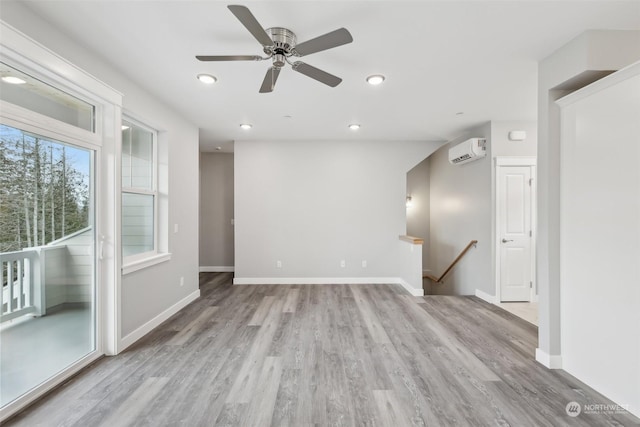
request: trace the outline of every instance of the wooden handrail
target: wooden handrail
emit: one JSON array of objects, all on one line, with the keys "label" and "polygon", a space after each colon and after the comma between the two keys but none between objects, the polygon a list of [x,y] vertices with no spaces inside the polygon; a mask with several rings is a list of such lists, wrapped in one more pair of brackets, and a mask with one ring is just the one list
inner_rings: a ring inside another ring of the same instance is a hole
[{"label": "wooden handrail", "polygon": [[464,249],[454,260],[442,274],[439,278],[428,274],[423,275],[423,278],[427,278],[431,280],[436,283],[441,283],[445,277],[453,268],[466,253],[472,246],[474,246],[479,242],[476,240],[472,240]]}]

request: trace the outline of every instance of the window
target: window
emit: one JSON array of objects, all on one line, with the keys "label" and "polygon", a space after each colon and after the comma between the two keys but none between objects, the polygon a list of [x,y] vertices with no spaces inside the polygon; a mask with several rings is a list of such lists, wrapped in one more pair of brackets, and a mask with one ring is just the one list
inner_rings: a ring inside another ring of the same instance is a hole
[{"label": "window", "polygon": [[36,78],[7,64],[0,62],[0,96],[3,100],[36,113],[38,113],[91,132],[95,131],[94,117],[95,113],[93,105]]},{"label": "window", "polygon": [[157,174],[156,170],[157,158],[157,132],[128,120],[123,120],[122,127],[122,253],[124,265],[157,254]]}]

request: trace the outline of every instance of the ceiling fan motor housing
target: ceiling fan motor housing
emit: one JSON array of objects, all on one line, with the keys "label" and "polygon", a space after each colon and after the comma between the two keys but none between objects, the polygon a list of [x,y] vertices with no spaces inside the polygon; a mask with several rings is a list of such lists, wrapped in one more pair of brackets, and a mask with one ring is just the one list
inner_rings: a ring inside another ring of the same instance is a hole
[{"label": "ceiling fan motor housing", "polygon": [[291,30],[280,27],[275,27],[269,28],[266,31],[271,37],[274,43],[273,46],[265,47],[264,51],[268,54],[272,54],[273,62],[273,66],[279,68],[283,67],[286,63],[286,58],[293,55],[293,50],[296,45],[296,35]]}]

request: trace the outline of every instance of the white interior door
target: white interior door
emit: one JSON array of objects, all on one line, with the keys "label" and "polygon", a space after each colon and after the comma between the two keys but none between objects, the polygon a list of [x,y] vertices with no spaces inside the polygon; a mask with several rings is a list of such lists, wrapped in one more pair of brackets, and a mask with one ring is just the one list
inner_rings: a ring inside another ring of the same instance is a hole
[{"label": "white interior door", "polygon": [[498,265],[501,301],[530,301],[533,282],[532,273],[532,185],[531,166],[499,166],[497,175],[498,183],[498,221],[497,221],[499,253]]}]

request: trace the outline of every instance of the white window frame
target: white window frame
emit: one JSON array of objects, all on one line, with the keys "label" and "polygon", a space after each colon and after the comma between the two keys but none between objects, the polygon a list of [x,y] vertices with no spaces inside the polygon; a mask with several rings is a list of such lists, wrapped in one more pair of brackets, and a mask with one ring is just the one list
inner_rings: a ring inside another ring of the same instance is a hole
[{"label": "white window frame", "polygon": [[15,400],[0,409],[0,423],[105,354],[116,354],[120,345],[120,277],[114,273],[118,271],[119,261],[114,255],[116,246],[111,243],[117,242],[115,209],[110,211],[109,207],[119,207],[115,197],[120,178],[113,166],[114,150],[120,139],[113,138],[120,126],[122,95],[95,78],[0,20],[0,30],[2,34],[0,56],[3,62],[48,84],[94,105],[94,128],[91,132],[7,102],[0,102],[0,113],[4,124],[94,151],[93,164],[94,218],[96,254],[94,277],[95,331],[95,349],[80,359]]},{"label": "white window frame", "polygon": [[[158,176],[159,171],[158,158],[158,137],[159,131],[127,114],[123,114],[122,121],[140,128],[152,134],[152,190],[130,187],[121,186],[121,196],[125,194],[152,195],[154,200],[153,207],[153,250],[131,255],[123,258],[122,263],[122,274],[124,275],[170,260],[170,254],[161,252],[159,248],[159,205]],[[122,151],[120,155],[122,159]]]}]

